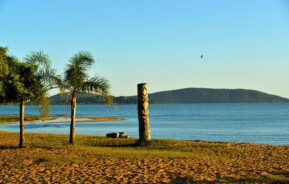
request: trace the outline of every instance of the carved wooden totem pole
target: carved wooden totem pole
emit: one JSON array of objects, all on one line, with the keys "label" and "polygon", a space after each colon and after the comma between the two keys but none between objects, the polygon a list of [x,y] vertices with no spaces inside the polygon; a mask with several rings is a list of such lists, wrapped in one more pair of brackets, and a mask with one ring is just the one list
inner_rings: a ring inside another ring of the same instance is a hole
[{"label": "carved wooden totem pole", "polygon": [[146,83],[140,83],[142,84],[138,84],[138,110],[139,128],[139,142],[141,143],[145,143],[149,141],[150,141],[150,135],[149,118],[149,114],[148,107],[149,103],[148,94],[148,88]]}]

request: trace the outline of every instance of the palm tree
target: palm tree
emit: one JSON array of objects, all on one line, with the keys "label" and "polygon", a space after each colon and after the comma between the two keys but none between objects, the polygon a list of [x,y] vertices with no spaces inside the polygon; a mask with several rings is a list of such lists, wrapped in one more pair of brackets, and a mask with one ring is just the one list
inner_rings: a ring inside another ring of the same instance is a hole
[{"label": "palm tree", "polygon": [[88,69],[93,65],[95,61],[92,55],[88,52],[78,52],[70,59],[70,63],[67,66],[64,74],[64,78],[63,82],[60,87],[63,91],[68,90],[70,99],[71,111],[71,116],[70,135],[69,144],[74,144],[75,140],[75,120],[76,114],[77,92],[94,92],[103,96],[106,104],[109,105],[112,103],[112,98],[110,94],[110,85],[108,81],[104,78],[95,76],[90,78],[88,74]]}]

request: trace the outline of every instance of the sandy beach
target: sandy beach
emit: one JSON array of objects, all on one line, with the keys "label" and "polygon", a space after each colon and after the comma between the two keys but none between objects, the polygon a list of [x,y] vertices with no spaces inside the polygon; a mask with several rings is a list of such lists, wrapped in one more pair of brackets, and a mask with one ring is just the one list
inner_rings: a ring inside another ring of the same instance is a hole
[{"label": "sandy beach", "polygon": [[289,146],[274,146],[259,144],[225,143],[194,141],[153,140],[151,146],[147,147],[134,147],[135,139],[110,139],[102,137],[92,136],[76,136],[76,146],[67,146],[68,135],[36,134],[26,134],[26,148],[21,149],[17,148],[19,134],[0,132],[0,183],[94,183],[188,183],[231,182],[268,183],[272,182],[285,183],[289,182]]}]

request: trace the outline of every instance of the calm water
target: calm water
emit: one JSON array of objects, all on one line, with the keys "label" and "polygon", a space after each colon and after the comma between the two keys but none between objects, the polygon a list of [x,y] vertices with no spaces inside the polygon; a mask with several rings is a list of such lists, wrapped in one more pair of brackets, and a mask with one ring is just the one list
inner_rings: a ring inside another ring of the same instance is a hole
[{"label": "calm water", "polygon": [[[176,104],[172,105],[165,104],[163,105],[151,105],[150,109],[151,137],[156,138],[198,140],[224,141],[266,143],[271,144],[289,145],[289,104]],[[107,108],[105,105],[78,105],[77,115],[82,116],[98,116],[121,117],[127,118],[127,120],[121,122],[81,123],[77,124],[76,131],[79,134],[93,134],[104,135],[109,132],[122,131],[128,133],[134,137],[138,137],[137,105],[120,105]],[[69,133],[69,123],[47,123],[39,122],[37,123],[26,123],[26,132]],[[66,115],[67,109],[66,105],[51,106],[51,115]],[[0,114],[17,114],[19,110],[18,106],[0,106]],[[18,123],[10,125],[0,125],[0,131],[19,131]],[[26,109],[26,114],[39,114],[38,108],[28,106]]]}]

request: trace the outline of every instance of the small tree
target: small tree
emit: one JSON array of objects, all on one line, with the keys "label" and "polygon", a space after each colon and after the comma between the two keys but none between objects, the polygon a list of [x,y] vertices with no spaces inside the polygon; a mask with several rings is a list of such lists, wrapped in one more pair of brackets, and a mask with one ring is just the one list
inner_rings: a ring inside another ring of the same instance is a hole
[{"label": "small tree", "polygon": [[4,81],[7,75],[8,75],[8,70],[9,72],[8,68],[7,59],[9,56],[7,55],[8,49],[5,47],[0,47],[0,103],[3,103],[5,99],[5,93],[4,88],[3,84],[4,86]]},{"label": "small tree", "polygon": [[38,95],[39,95],[33,102],[37,103],[40,107],[41,115],[44,116],[48,116],[49,110],[50,100],[49,102],[48,94],[49,90],[53,89],[54,88],[58,88],[60,81],[61,83],[61,78],[55,74],[55,70],[51,68],[50,60],[48,55],[41,51],[37,51],[39,52],[33,52],[25,57],[24,59],[26,63],[30,66],[36,66],[37,68],[35,72],[35,74],[39,79],[40,84],[41,82],[41,88],[38,88]]},{"label": "small tree", "polygon": [[108,81],[104,78],[98,77],[96,76],[89,79],[88,70],[93,64],[95,62],[93,56],[88,52],[79,52],[70,59],[70,63],[68,64],[64,73],[64,77],[63,82],[60,87],[64,92],[64,90],[69,91],[71,110],[71,116],[70,135],[69,144],[74,144],[75,140],[75,120],[76,114],[77,92],[94,92],[99,94],[103,96],[105,101],[107,105],[111,104],[112,100],[110,93],[110,85]]},{"label": "small tree", "polygon": [[6,59],[8,66],[9,71],[7,75],[3,81],[3,88],[5,98],[4,98],[3,102],[10,102],[19,103],[20,107],[20,118],[19,116],[20,124],[20,136],[19,147],[24,147],[24,126],[25,106],[26,102],[37,104],[40,104],[42,113],[47,112],[48,106],[48,96],[47,92],[50,88],[48,87],[53,79],[54,71],[50,69],[49,60],[47,55],[42,52],[33,52],[25,58],[25,62],[20,62],[17,58],[8,56],[7,55]]}]

